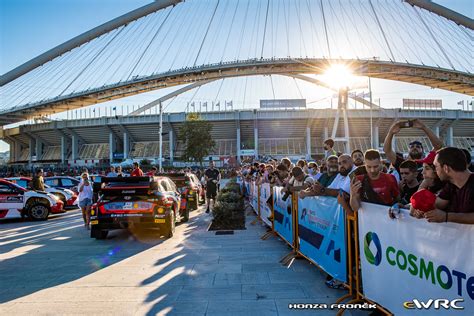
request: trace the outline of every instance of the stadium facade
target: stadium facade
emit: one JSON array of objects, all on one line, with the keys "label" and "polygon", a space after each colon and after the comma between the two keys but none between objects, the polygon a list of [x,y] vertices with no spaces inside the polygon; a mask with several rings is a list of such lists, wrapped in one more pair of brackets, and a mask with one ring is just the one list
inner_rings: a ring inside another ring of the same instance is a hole
[{"label": "stadium facade", "polygon": [[[147,159],[156,161],[159,156],[159,115],[140,115],[138,116],[119,116],[55,121],[0,130],[0,138],[10,144],[10,165],[26,166],[53,165],[75,166],[86,165],[105,165],[116,162]],[[260,156],[303,158],[320,158],[323,154],[322,141],[331,136],[336,114],[336,109],[283,109],[275,110],[255,109],[201,113],[202,118],[211,122],[213,127],[211,133],[216,145],[209,158],[214,160],[229,161],[239,161],[248,156]],[[347,152],[355,149],[382,148],[384,139],[390,126],[395,120],[420,118],[443,139],[445,144],[474,150],[474,112],[456,110],[351,109],[348,112],[350,141],[347,149],[344,142],[336,142],[336,149],[341,152]],[[179,130],[186,118],[186,113],[164,113],[163,144],[163,154],[166,164],[179,165],[184,147],[177,137]],[[393,141],[398,152],[408,152],[408,142],[419,138],[426,148],[432,148],[428,138],[419,130],[411,128],[402,130]],[[344,134],[343,118],[339,119],[336,136]]]}]

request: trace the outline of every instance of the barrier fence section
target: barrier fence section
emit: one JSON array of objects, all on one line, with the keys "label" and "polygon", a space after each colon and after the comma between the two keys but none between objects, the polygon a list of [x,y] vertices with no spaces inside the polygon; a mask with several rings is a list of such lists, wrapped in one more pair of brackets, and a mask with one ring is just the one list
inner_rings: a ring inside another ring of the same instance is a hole
[{"label": "barrier fence section", "polygon": [[259,210],[258,199],[259,199],[258,192],[259,191],[258,187],[255,182],[251,182],[251,188],[252,192],[251,197],[251,204],[254,210],[254,211],[257,215],[259,214]]},{"label": "barrier fence section", "polygon": [[346,235],[346,223],[345,212],[334,197],[326,197],[316,196],[314,197],[298,198],[297,212],[298,230],[299,247],[298,251],[304,256],[318,265],[327,273],[338,280],[347,283],[347,258]]},{"label": "barrier fence section", "polygon": [[271,195],[270,183],[264,183],[260,185],[260,200],[259,198],[260,206],[260,215],[261,219],[267,226],[272,227],[272,223],[270,219],[272,215],[272,211],[271,206],[269,206],[267,202]]},{"label": "barrier fence section", "polygon": [[[401,210],[400,217],[396,220],[389,219],[387,206],[364,203],[358,213],[359,223],[359,244],[363,286],[363,296],[389,309],[392,313],[402,315],[417,307],[414,301],[428,304],[429,300],[444,299],[452,300],[460,299],[456,305],[464,307],[464,311],[441,308],[443,316],[451,313],[459,315],[465,312],[472,314],[474,310],[474,225],[468,225],[452,223],[432,223],[411,217],[407,210]],[[428,314],[433,312],[433,304],[430,309],[423,310]]]},{"label": "barrier fence section", "polygon": [[290,245],[294,245],[293,217],[293,211],[292,198],[291,196],[287,197],[286,202],[282,199],[284,195],[281,191],[282,191],[283,187],[273,187],[273,196],[274,218],[274,228],[276,233],[285,241]]}]

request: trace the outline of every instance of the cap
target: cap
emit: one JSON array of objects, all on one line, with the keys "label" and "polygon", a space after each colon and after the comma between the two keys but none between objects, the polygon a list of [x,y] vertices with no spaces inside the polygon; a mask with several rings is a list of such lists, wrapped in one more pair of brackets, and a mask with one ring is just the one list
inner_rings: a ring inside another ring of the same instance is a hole
[{"label": "cap", "polygon": [[422,159],[414,160],[418,163],[424,163],[428,164],[433,165],[435,157],[436,157],[436,151],[430,151],[426,157]]},{"label": "cap", "polygon": [[417,209],[423,212],[427,212],[433,210],[435,207],[436,195],[430,191],[426,189],[423,189],[416,192],[411,196],[410,201],[413,208]]}]

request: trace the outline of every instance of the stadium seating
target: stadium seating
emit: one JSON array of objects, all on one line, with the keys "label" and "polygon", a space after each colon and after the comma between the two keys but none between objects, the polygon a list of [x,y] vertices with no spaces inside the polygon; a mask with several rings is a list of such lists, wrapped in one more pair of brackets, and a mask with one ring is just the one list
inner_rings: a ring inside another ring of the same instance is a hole
[{"label": "stadium seating", "polygon": [[[132,144],[130,154],[130,158],[155,158],[159,157],[159,142],[136,142]],[[169,156],[169,141],[163,141],[163,156]]]},{"label": "stadium seating", "polygon": [[61,158],[61,147],[59,146],[47,146],[49,147],[45,147],[41,160],[60,160]]},{"label": "stadium seating", "polygon": [[98,144],[84,144],[80,146],[79,153],[78,155],[79,159],[105,159],[109,158],[109,144],[107,143],[102,143]]}]

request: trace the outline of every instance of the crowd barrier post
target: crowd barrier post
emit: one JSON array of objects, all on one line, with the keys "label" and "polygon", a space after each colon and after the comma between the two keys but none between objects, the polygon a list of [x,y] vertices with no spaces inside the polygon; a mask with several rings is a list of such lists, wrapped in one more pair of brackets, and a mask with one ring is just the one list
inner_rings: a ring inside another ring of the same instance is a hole
[{"label": "crowd barrier post", "polygon": [[[347,223],[348,231],[347,235],[348,249],[348,270],[349,268],[348,279],[349,293],[343,296],[335,302],[339,303],[350,298],[350,300],[345,304],[357,304],[361,303],[376,304],[377,308],[376,309],[386,315],[393,315],[393,314],[377,303],[372,301],[365,297],[361,289],[362,279],[360,271],[360,262],[359,231],[358,212],[356,211],[351,215],[347,215]],[[337,314],[338,316],[343,314],[346,308],[340,308]],[[353,231],[354,238],[352,238],[352,229]]]}]

